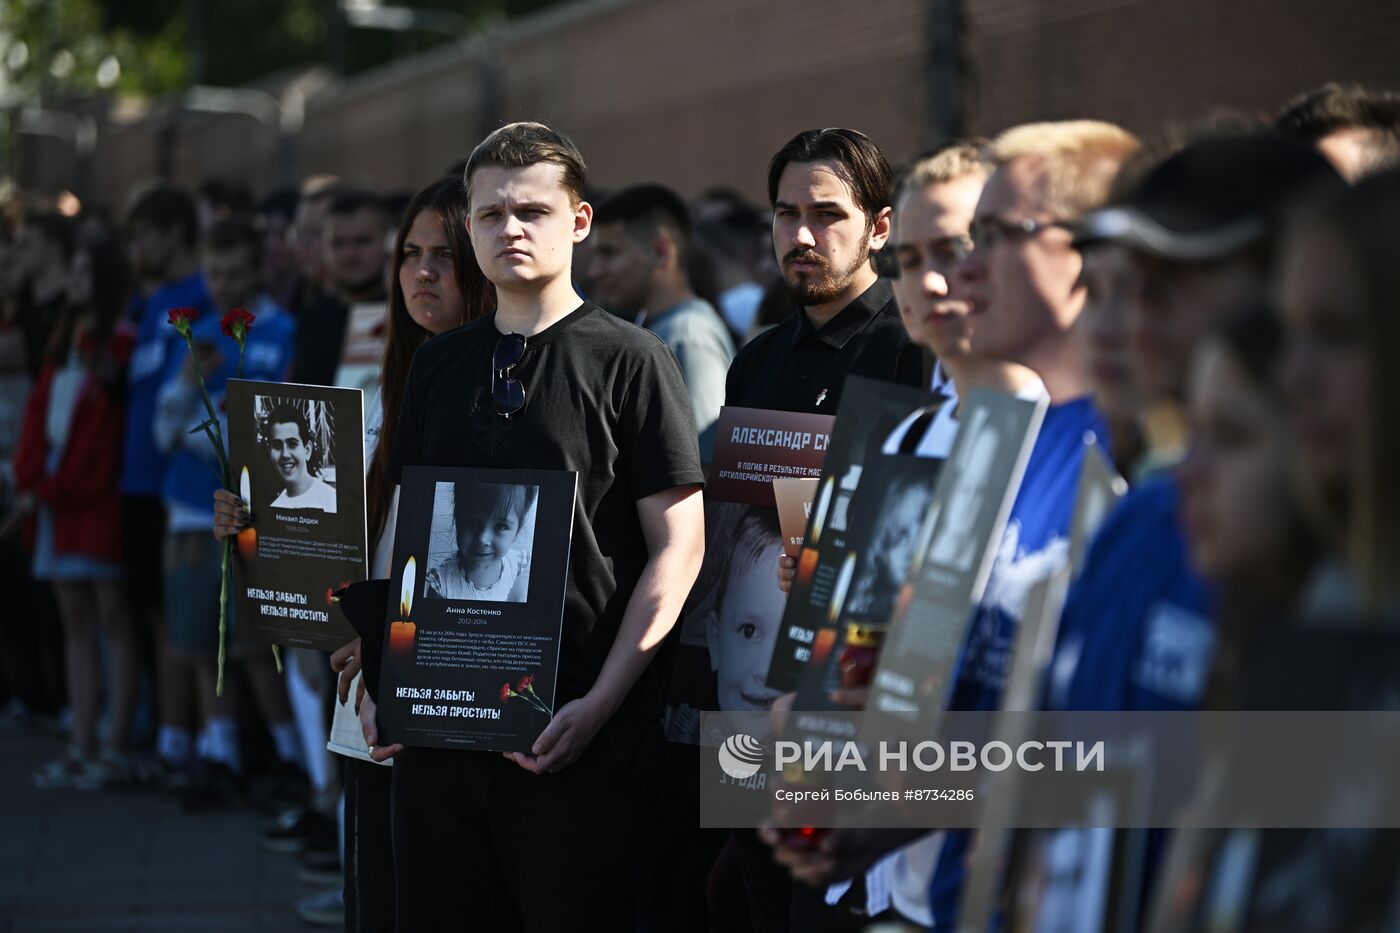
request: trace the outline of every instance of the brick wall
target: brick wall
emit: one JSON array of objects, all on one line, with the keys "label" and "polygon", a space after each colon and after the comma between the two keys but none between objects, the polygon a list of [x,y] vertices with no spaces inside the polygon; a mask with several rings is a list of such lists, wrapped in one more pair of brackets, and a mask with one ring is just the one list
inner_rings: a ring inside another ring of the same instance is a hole
[{"label": "brick wall", "polygon": [[[588,0],[512,26],[497,46],[504,71],[500,117],[549,119],[574,136],[588,158],[593,183],[607,188],[645,179],[671,184],[687,195],[723,183],[762,199],[767,158],[794,132],[817,125],[850,125],[871,134],[897,162],[927,146],[935,138],[928,87],[928,0],[704,0]],[[1025,120],[1092,116],[1115,120],[1139,132],[1222,105],[1267,112],[1296,92],[1331,78],[1400,86],[1400,3],[1391,0],[1032,0],[965,0],[967,29],[964,81],[970,128],[985,133]],[[395,64],[313,97],[296,147],[300,172],[330,172],[384,188],[416,188],[468,151],[481,134],[482,46],[475,43]],[[265,190],[275,179],[275,137],[246,116],[190,120],[180,131],[175,170],[186,184],[211,174],[234,174]],[[118,204],[127,183],[154,170],[154,142],[149,127],[104,128],[95,172],[101,201]]]},{"label": "brick wall", "polygon": [[971,83],[976,88],[973,126],[986,133],[1022,120],[1093,116],[1118,122],[1137,132],[1149,131],[1166,121],[1187,119],[1223,105],[1247,111],[1271,112],[1292,95],[1328,80],[1358,81],[1400,88],[1400,5],[1391,0],[1171,0],[969,0]]}]

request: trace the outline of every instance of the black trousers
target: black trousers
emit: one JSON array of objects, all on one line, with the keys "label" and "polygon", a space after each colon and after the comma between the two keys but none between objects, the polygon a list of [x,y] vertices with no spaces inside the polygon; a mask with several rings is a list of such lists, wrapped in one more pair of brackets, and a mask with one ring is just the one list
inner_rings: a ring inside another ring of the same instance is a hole
[{"label": "black trousers", "polygon": [[31,557],[16,536],[0,543],[0,592],[5,593],[6,607],[0,614],[0,702],[19,698],[32,712],[44,715],[56,715],[64,705],[65,681],[63,661],[63,636],[58,611],[50,585],[33,579],[30,570]]},{"label": "black trousers", "polygon": [[557,773],[532,775],[498,753],[410,748],[397,756],[393,784],[393,818],[398,930],[416,933],[444,931],[633,931],[637,925],[640,905],[650,890],[654,835],[650,832],[659,788],[661,735],[658,722],[609,721],[577,761]]},{"label": "black trousers", "polygon": [[391,791],[394,769],[353,758],[345,758],[344,783],[345,830],[344,879],[345,933],[393,933],[395,926],[395,886],[392,838]]}]

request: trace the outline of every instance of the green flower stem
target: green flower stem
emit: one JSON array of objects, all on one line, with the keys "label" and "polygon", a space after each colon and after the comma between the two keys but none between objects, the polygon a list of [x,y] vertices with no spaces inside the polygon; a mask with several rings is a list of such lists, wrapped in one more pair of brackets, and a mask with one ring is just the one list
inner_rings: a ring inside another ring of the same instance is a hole
[{"label": "green flower stem", "polygon": [[226,618],[228,590],[228,577],[232,550],[233,536],[224,538],[222,561],[218,627],[219,637],[217,663],[216,696],[222,696],[223,691],[226,648]]},{"label": "green flower stem", "polygon": [[526,688],[526,689],[530,699],[545,713],[552,716],[552,712],[545,706],[534,690],[532,684]]},{"label": "green flower stem", "polygon": [[280,646],[273,644],[271,648],[276,664],[277,671],[280,676],[283,672],[283,664],[280,650]]},{"label": "green flower stem", "polygon": [[552,716],[552,713],[536,698],[526,694],[516,692],[514,695],[524,699],[538,710],[548,716]]},{"label": "green flower stem", "polygon": [[190,362],[195,371],[203,402],[209,418],[212,422],[212,431],[216,441],[215,445],[216,455],[221,467],[225,489],[230,485],[231,478],[218,417],[208,393],[202,368],[194,351],[192,335],[185,331],[182,331],[189,353]]}]

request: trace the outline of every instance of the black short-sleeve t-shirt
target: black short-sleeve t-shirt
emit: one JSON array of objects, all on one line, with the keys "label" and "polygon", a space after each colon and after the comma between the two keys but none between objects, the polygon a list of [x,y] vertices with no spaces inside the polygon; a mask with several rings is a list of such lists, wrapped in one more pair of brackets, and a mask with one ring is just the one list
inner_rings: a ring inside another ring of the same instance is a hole
[{"label": "black short-sleeve t-shirt", "polygon": [[[492,356],[500,335],[492,315],[429,340],[415,353],[391,452],[390,482],[398,484],[404,465],[577,471],[578,487],[564,613],[558,689],[560,704],[582,696],[593,685],[611,648],[648,553],[636,507],[637,500],[674,487],[703,484],[690,403],[678,365],[668,347],[654,335],[587,304],[527,341],[524,356],[509,374],[525,386],[525,406],[507,419],[497,413],[491,398]],[[656,717],[662,702],[654,664],[641,676],[618,715]]]}]

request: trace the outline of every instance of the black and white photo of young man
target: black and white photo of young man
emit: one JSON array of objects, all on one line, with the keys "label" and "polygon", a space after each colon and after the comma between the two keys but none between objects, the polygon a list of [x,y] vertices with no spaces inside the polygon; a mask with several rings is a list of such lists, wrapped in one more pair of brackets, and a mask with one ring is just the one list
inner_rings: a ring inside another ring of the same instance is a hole
[{"label": "black and white photo of young man", "polygon": [[[287,400],[260,398],[259,409],[270,402],[270,407],[261,418],[261,436],[274,480],[281,484],[281,490],[270,502],[271,508],[293,510],[316,510],[331,514],[337,511],[336,489],[326,478],[329,464],[326,442],[318,431],[313,430],[310,419],[300,407]],[[308,406],[318,413],[329,429],[330,409],[326,403],[309,402]]]}]

